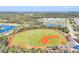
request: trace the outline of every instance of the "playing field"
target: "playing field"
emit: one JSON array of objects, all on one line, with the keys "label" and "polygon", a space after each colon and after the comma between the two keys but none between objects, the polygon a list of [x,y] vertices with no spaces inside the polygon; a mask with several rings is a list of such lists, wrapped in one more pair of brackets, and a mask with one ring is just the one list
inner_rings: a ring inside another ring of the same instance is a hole
[{"label": "playing field", "polygon": [[60,34],[58,30],[42,29],[36,29],[34,30],[30,30],[23,32],[21,32],[15,35],[14,36],[12,39],[11,45],[19,45],[25,47],[26,46],[39,47],[45,47],[50,46],[61,45],[65,45],[69,42],[67,42],[65,37],[61,34]]}]

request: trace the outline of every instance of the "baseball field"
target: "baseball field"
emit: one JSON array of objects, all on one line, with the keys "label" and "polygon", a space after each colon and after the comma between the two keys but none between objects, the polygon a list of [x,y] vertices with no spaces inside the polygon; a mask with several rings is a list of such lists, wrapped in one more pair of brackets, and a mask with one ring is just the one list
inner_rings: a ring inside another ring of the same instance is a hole
[{"label": "baseball field", "polygon": [[32,47],[36,48],[41,47],[54,46],[61,45],[66,45],[68,42],[64,36],[65,35],[61,34],[58,30],[44,29],[33,29],[35,30],[30,30],[18,33],[13,36],[11,40],[12,40],[10,43],[10,45],[13,45],[23,47],[29,47],[27,48]]}]

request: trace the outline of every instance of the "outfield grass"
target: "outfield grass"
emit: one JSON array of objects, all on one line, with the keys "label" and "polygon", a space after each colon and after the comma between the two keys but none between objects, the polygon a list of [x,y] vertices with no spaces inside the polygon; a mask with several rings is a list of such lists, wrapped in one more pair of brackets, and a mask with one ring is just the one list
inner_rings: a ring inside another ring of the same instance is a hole
[{"label": "outfield grass", "polygon": [[[17,34],[13,37],[12,45],[20,45],[18,44],[23,45],[31,46],[29,45],[34,46],[46,46],[44,47],[48,46],[52,46],[55,45],[53,46],[58,45],[65,45],[69,42],[67,42],[65,37],[61,34],[57,31],[59,30],[57,30],[43,29],[37,29],[33,30],[29,30],[24,32],[21,32]],[[43,37],[47,37],[45,36],[59,36],[59,38],[48,38],[49,43],[48,44],[44,44],[42,43]]]}]

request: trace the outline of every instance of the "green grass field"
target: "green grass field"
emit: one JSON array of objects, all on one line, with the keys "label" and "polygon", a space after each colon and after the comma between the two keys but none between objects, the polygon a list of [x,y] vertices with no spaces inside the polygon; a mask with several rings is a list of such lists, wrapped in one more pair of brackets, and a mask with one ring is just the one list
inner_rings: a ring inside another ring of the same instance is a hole
[{"label": "green grass field", "polygon": [[[16,45],[19,44],[17,45],[21,44],[19,45],[23,44],[21,45],[32,46],[38,46],[36,47],[41,46],[45,46],[43,47],[49,46],[62,45],[62,42],[64,46],[65,45],[69,42],[67,42],[65,37],[58,32],[58,30],[42,29],[33,29],[35,30],[30,30],[23,32],[21,32],[17,34],[13,37],[12,45]],[[41,41],[43,37],[45,37],[46,36],[59,36],[59,38],[50,38],[48,39],[49,43],[47,44],[43,44]]]}]

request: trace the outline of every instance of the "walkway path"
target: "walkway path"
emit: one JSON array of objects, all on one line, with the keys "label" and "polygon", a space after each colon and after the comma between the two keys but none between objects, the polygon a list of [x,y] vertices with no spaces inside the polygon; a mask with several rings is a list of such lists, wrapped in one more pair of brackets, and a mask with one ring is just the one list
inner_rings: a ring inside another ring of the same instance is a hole
[{"label": "walkway path", "polygon": [[75,46],[78,45],[79,45],[79,43],[74,39],[78,39],[77,38],[74,34],[75,32],[71,24],[70,25],[70,20],[68,18],[67,23],[67,28],[69,29],[70,39],[69,37],[71,45]]}]

